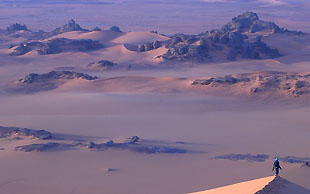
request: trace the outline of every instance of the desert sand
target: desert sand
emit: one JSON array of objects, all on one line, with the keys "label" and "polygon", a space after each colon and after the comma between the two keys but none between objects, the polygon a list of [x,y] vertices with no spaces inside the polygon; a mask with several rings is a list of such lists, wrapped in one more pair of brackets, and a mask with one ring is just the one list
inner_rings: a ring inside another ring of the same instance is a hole
[{"label": "desert sand", "polygon": [[[279,194],[306,193],[310,187],[309,114],[309,95],[310,49],[309,34],[262,33],[261,41],[272,48],[277,48],[282,55],[274,58],[244,58],[239,56],[234,60],[227,60],[227,45],[209,48],[214,60],[168,60],[160,57],[168,52],[169,46],[164,44],[144,52],[137,52],[137,47],[147,43],[171,41],[173,33],[197,34],[225,25],[234,17],[248,10],[257,11],[263,20],[276,22],[279,26],[293,30],[309,32],[308,21],[309,2],[305,1],[295,2],[286,0],[279,4],[274,1],[215,1],[143,1],[137,0],[129,2],[117,1],[112,2],[94,1],[62,1],[52,2],[48,0],[43,3],[28,1],[0,3],[0,125],[0,133],[13,127],[48,131],[52,136],[46,139],[16,131],[0,134],[0,193],[47,194],[82,194],[86,193],[131,194],[151,194],[210,193],[254,193],[260,190],[267,194],[268,183],[272,182],[271,187],[279,190]],[[35,49],[19,56],[9,56],[21,44],[36,42],[44,44],[59,38],[64,38],[75,41],[84,40],[98,41],[102,47],[91,50],[65,46],[54,54],[41,54]],[[36,40],[30,31],[20,30],[11,34],[5,31],[6,26],[17,22],[27,24],[28,28],[36,32],[41,29],[49,32],[55,28],[63,25],[72,18],[89,31],[71,31]],[[279,173],[283,179],[273,181],[272,165],[275,157],[279,157],[283,170]],[[103,59],[114,65],[100,68],[88,68],[90,64],[99,64]],[[115,25],[119,26],[123,32],[108,30]],[[248,41],[254,41],[258,33],[251,33]],[[196,39],[192,46],[199,46],[200,42]],[[99,25],[101,31],[90,30]]]},{"label": "desert sand", "polygon": [[196,192],[195,194],[221,194],[225,193],[238,194],[236,193],[245,194],[273,194],[277,193],[286,194],[294,193],[299,194],[306,194],[310,192],[310,190],[308,190],[300,186],[290,182],[280,177],[276,177],[272,176],[271,177],[267,177],[250,181],[239,183],[232,185],[200,192]]}]

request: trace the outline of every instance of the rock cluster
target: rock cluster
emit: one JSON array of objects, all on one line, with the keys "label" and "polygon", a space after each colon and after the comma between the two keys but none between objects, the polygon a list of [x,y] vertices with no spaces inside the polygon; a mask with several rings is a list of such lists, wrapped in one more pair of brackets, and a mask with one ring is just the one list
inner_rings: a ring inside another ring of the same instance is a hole
[{"label": "rock cluster", "polygon": [[151,42],[140,45],[138,45],[138,52],[143,52],[153,50],[158,48],[161,47],[162,43],[159,41],[154,41],[156,42]]},{"label": "rock cluster", "polygon": [[[159,45],[165,45],[168,49],[167,53],[158,57],[161,57],[167,60],[196,61],[208,61],[212,60],[214,55],[219,55],[215,53],[220,53],[225,56],[229,60],[235,60],[239,58],[254,59],[276,58],[282,56],[276,48],[270,48],[267,44],[261,41],[261,37],[259,35],[254,39],[249,39],[246,33],[264,32],[269,33],[283,33],[299,35],[305,34],[301,32],[291,31],[281,28],[274,23],[260,20],[256,13],[251,12],[247,12],[234,18],[233,18],[231,22],[225,25],[221,29],[217,29],[197,35],[190,35],[178,34],[171,36],[170,40],[157,43]],[[155,48],[149,43],[146,45],[142,45],[139,49],[139,51],[147,51]]]},{"label": "rock cluster", "polygon": [[252,161],[263,162],[268,159],[270,158],[270,156],[265,154],[259,154],[255,155],[249,154],[227,154],[229,155],[224,155],[216,156],[215,159],[219,159],[234,160],[243,160]]},{"label": "rock cluster", "polygon": [[23,137],[31,137],[36,138],[42,140],[50,139],[52,138],[52,134],[50,132],[43,130],[37,130],[25,128],[8,127],[4,127],[0,126],[0,138],[4,138],[9,137],[13,135]]},{"label": "rock cluster", "polygon": [[108,30],[118,32],[122,33],[120,32],[122,32],[119,27],[115,26],[113,26]]},{"label": "rock cluster", "polygon": [[47,142],[49,143],[36,144],[24,145],[15,147],[15,151],[34,152],[32,151],[41,152],[52,151],[61,150],[65,150],[73,148],[78,145],[70,144],[59,143],[51,142]]},{"label": "rock cluster", "polygon": [[67,32],[76,31],[89,31],[85,29],[84,29],[78,24],[74,21],[76,20],[70,19],[72,20],[69,20],[67,24],[66,24],[61,27],[56,28],[56,29],[51,32],[54,36],[55,35]]},{"label": "rock cluster", "polygon": [[96,50],[103,48],[103,45],[100,44],[99,41],[94,41],[90,39],[77,39],[77,40],[62,38],[56,38],[58,39],[53,39],[49,41],[39,50],[38,49],[38,53],[43,55],[48,54],[54,54],[64,52],[73,52],[75,51],[84,52]]},{"label": "rock cluster", "polygon": [[82,73],[78,73],[70,71],[53,71],[44,74],[40,74],[32,73],[26,76],[25,78],[18,80],[15,86],[7,89],[8,92],[19,93],[34,93],[42,91],[48,91],[56,88],[65,83],[69,80],[77,79],[92,80],[98,79],[98,77]]},{"label": "rock cluster", "polygon": [[247,41],[248,37],[240,32],[234,31],[212,30],[212,31],[195,36],[175,35],[171,40],[168,45],[168,52],[162,56],[165,59],[171,60],[176,59],[184,61],[192,60],[201,61],[205,61],[212,60],[213,53],[223,53],[225,56],[224,47],[228,52],[225,57],[229,60],[236,60],[238,57],[243,58],[253,59],[270,58],[275,58],[281,56],[277,49],[273,49],[266,45],[259,37],[252,41]]},{"label": "rock cluster", "polygon": [[259,18],[257,14],[253,12],[246,12],[234,18],[233,17],[232,21],[222,27],[222,30],[231,32],[234,31],[240,32],[242,33],[246,32],[251,33],[261,32],[278,33],[287,33],[300,35],[303,34],[302,32],[290,31],[286,29],[281,28],[273,22],[269,22],[261,20]]},{"label": "rock cluster", "polygon": [[276,72],[260,72],[256,73],[242,74],[234,75],[230,75],[223,77],[213,77],[205,79],[198,80],[194,80],[191,85],[199,85],[211,87],[221,87],[232,88],[235,86],[239,88],[239,90],[248,90],[247,92],[250,94],[256,94],[269,92],[274,94],[278,93],[285,94],[291,96],[297,97],[310,94],[310,73],[298,73]]},{"label": "rock cluster", "polygon": [[107,60],[99,60],[101,61],[89,63],[85,68],[88,70],[94,70],[99,71],[110,70],[115,68],[119,66],[118,64]]},{"label": "rock cluster", "polygon": [[24,31],[28,31],[28,29],[26,25],[17,23],[15,24],[13,24],[7,27],[6,30],[8,32],[14,32],[23,30]]},{"label": "rock cluster", "polygon": [[43,74],[40,74],[32,73],[28,75],[24,78],[19,80],[18,82],[22,84],[29,84],[37,82],[42,82],[56,80],[64,80],[77,79],[79,78],[87,80],[94,80],[99,78],[95,76],[91,76],[87,74],[74,72],[70,71],[51,71],[51,72]]},{"label": "rock cluster", "polygon": [[84,52],[97,50],[103,48],[103,45],[100,44],[99,41],[94,41],[90,39],[73,39],[59,38],[55,38],[57,39],[53,39],[46,42],[35,41],[23,44],[21,44],[13,50],[14,51],[9,54],[12,56],[16,56],[23,55],[33,50],[36,50],[40,55],[55,54],[65,52]]}]

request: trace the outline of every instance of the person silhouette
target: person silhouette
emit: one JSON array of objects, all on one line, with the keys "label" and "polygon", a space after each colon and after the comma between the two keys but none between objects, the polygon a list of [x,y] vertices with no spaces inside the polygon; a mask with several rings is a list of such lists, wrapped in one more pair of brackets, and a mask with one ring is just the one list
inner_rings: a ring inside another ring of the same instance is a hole
[{"label": "person silhouette", "polygon": [[283,170],[282,169],[280,165],[279,159],[277,158],[276,158],[273,164],[273,167],[272,171],[276,170],[275,171],[275,175],[278,176],[279,176],[279,169]]}]

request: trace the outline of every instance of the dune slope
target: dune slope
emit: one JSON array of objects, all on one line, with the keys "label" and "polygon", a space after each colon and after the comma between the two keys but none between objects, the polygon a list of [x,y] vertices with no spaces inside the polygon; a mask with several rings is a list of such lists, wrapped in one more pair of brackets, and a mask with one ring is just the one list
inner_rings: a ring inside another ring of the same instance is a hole
[{"label": "dune slope", "polygon": [[235,184],[218,188],[199,192],[193,193],[191,194],[228,194],[226,193],[233,194],[294,194],[309,194],[310,190],[308,190],[298,185],[288,181],[280,177],[269,176],[271,177],[267,177],[254,180]]},{"label": "dune slope", "polygon": [[273,180],[274,176],[269,176],[271,177],[268,177],[257,179],[250,181],[239,183],[231,185],[218,188],[205,191],[204,191],[193,193],[192,194],[235,194],[253,194],[258,191],[264,188],[265,184],[266,185]]},{"label": "dune slope", "polygon": [[288,181],[280,177],[277,177],[266,186],[261,190],[255,193],[256,194],[296,194],[309,194],[310,192],[310,190],[308,190],[298,185]]}]

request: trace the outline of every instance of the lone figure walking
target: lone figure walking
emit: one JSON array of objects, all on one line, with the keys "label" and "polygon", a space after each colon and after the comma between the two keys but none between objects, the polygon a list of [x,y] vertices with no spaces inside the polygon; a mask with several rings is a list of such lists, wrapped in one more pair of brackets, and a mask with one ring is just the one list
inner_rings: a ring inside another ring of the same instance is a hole
[{"label": "lone figure walking", "polygon": [[276,158],[273,165],[273,170],[272,168],[273,172],[275,169],[275,175],[278,176],[279,176],[279,169],[283,170],[282,169],[280,165],[279,159],[277,158]]}]

